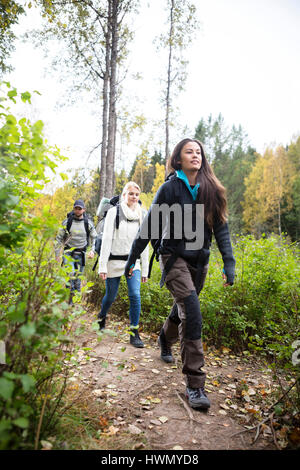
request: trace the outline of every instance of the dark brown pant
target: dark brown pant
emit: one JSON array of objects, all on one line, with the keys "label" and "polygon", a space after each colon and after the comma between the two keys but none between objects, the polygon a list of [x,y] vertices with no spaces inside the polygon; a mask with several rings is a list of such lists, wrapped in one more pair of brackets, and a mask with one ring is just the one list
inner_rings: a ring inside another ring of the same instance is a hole
[{"label": "dark brown pant", "polygon": [[[196,278],[197,270],[186,261],[179,257],[175,262],[166,277],[166,286],[171,293],[174,299],[174,304],[170,314],[164,323],[163,328],[167,342],[170,346],[180,339],[182,363],[183,365],[182,371],[186,378],[186,383],[188,387],[195,388],[204,387],[206,375],[202,368],[204,365],[204,359],[201,335],[202,325],[202,319],[198,295],[203,288],[208,269],[208,265],[203,266],[199,286],[196,285]],[[163,270],[169,255],[160,255],[160,262],[161,269]]]}]

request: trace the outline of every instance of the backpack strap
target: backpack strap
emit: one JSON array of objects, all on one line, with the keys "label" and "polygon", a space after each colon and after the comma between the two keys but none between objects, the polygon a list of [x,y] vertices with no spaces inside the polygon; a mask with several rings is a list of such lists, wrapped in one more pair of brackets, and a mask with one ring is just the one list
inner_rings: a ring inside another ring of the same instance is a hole
[{"label": "backpack strap", "polygon": [[85,230],[86,231],[87,243],[88,245],[89,237],[90,233],[89,222],[87,215],[85,213],[83,214]]},{"label": "backpack strap", "polygon": [[116,208],[116,214],[115,225],[116,229],[119,229],[120,221],[120,205],[121,204],[117,203]]},{"label": "backpack strap", "polygon": [[74,216],[74,212],[72,210],[71,212],[67,214],[67,221],[66,230],[69,234],[70,232],[70,231],[72,224]]},{"label": "backpack strap", "polygon": [[149,278],[150,278],[153,264],[154,258],[156,257],[157,262],[158,260],[159,254],[158,249],[160,245],[160,239],[157,239],[153,245],[153,251],[149,262],[148,277]]},{"label": "backpack strap", "polygon": [[175,251],[171,254],[166,263],[163,270],[160,282],[160,287],[163,287],[167,275],[171,269],[173,265],[179,256],[182,248],[184,244],[184,240],[180,240],[176,247]]},{"label": "backpack strap", "polygon": [[96,267],[98,263],[99,257],[99,255],[98,255],[96,260],[93,266],[92,271],[95,271]]}]

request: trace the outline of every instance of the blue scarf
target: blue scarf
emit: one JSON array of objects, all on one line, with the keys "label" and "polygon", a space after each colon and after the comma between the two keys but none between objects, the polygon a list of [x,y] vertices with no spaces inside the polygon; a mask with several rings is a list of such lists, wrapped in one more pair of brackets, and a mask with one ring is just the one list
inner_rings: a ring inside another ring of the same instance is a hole
[{"label": "blue scarf", "polygon": [[176,173],[177,177],[182,180],[183,180],[186,185],[192,196],[194,201],[196,200],[198,188],[200,187],[200,184],[198,183],[195,185],[193,189],[192,189],[190,185],[187,177],[183,170],[177,170]]}]

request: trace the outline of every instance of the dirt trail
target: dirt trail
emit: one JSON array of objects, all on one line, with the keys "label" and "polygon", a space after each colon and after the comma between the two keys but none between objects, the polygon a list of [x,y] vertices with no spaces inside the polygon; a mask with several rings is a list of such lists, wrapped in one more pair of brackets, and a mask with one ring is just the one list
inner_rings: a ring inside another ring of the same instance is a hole
[{"label": "dirt trail", "polygon": [[[86,332],[77,338],[81,347],[78,356],[80,364],[76,369],[72,381],[80,384],[93,402],[105,405],[111,419],[102,435],[111,436],[116,444],[113,448],[125,449],[124,444],[117,442],[124,433],[134,439],[128,448],[159,450],[183,449],[188,450],[267,449],[274,449],[269,429],[265,429],[265,434],[260,436],[253,446],[252,443],[255,433],[251,432],[236,434],[251,426],[255,406],[252,402],[262,388],[267,389],[271,386],[271,375],[253,358],[232,355],[226,348],[224,354],[214,351],[206,351],[207,392],[212,406],[208,411],[191,410],[184,397],[185,386],[181,368],[181,360],[178,346],[173,348],[175,364],[165,364],[160,358],[160,351],[156,342],[156,335],[140,334],[146,348],[140,349],[132,347],[128,340],[129,336],[123,322],[114,321],[110,318],[107,326],[118,335],[105,334],[100,343],[91,327],[96,315],[85,314]],[[250,396],[247,391],[245,400],[239,389],[245,378],[248,385],[253,386]],[[85,352],[85,346],[93,349]]]}]

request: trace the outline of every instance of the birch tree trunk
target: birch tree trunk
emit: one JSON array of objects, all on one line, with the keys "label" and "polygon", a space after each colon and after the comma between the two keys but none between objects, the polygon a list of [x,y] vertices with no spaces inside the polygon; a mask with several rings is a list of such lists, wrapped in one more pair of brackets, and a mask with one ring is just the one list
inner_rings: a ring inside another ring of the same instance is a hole
[{"label": "birch tree trunk", "polygon": [[[106,176],[107,170],[106,166],[107,156],[107,145],[108,123],[109,97],[108,91],[109,91],[110,60],[111,30],[109,26],[108,24],[105,37],[105,71],[103,79],[103,99],[102,122],[102,134],[101,157],[101,172],[100,177],[99,198],[100,202],[106,193],[106,182],[107,178]],[[111,15],[111,3],[109,0],[108,11],[108,19]]]},{"label": "birch tree trunk", "polygon": [[115,156],[116,134],[116,130],[117,118],[116,114],[117,80],[117,69],[118,47],[118,9],[120,0],[108,0],[112,3],[110,22],[109,20],[109,25],[111,32],[111,44],[110,67],[110,75],[109,106],[108,129],[107,149],[106,172],[106,181],[105,190],[108,197],[112,197],[114,190],[114,172]]},{"label": "birch tree trunk", "polygon": [[165,167],[167,167],[167,163],[169,156],[169,137],[170,103],[171,80],[172,62],[173,43],[174,27],[174,18],[173,14],[174,10],[174,0],[171,0],[170,19],[169,43],[169,51],[168,66],[167,77],[166,100],[166,104],[165,127]]}]

